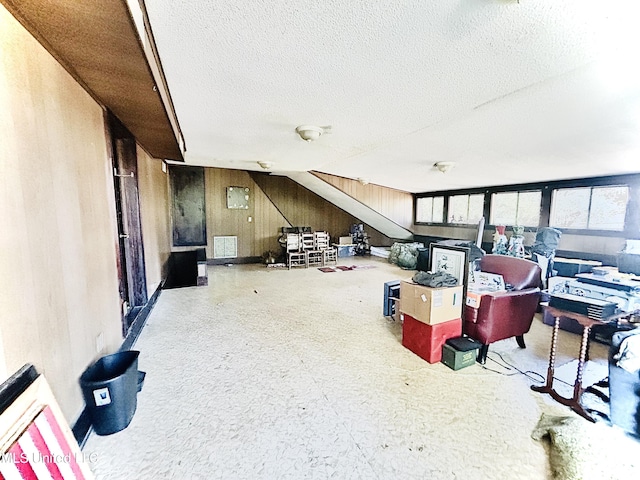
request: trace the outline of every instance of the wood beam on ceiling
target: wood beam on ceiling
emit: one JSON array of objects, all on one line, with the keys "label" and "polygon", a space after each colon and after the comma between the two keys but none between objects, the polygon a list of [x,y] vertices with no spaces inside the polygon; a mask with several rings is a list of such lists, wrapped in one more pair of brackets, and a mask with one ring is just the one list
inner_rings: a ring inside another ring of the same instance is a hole
[{"label": "wood beam on ceiling", "polygon": [[183,161],[183,141],[172,106],[165,103],[159,91],[165,85],[157,85],[132,17],[125,0],[103,0],[99,2],[92,0],[0,0],[14,16],[100,104],[109,109],[129,130],[144,149],[153,157]]}]

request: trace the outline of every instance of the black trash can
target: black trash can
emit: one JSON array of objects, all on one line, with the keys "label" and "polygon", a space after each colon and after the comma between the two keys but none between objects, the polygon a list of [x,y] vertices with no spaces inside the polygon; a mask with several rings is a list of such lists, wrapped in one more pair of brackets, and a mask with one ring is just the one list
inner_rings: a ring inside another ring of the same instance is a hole
[{"label": "black trash can", "polygon": [[95,432],[99,435],[109,435],[122,430],[130,424],[137,406],[137,393],[141,390],[145,372],[138,372],[138,361],[139,351],[124,351],[102,357],[85,371],[80,378],[80,383],[87,408]]}]

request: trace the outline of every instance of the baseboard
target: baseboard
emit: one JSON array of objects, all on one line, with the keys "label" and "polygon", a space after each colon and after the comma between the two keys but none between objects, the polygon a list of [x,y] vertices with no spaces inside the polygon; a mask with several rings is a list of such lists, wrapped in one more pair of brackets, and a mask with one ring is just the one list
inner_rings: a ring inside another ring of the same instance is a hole
[{"label": "baseboard", "polygon": [[207,265],[216,265],[237,264],[247,264],[260,263],[262,262],[262,258],[258,256],[253,256],[249,257],[228,258],[220,259],[207,259]]},{"label": "baseboard", "polygon": [[32,384],[39,375],[39,374],[32,364],[25,364],[23,367],[3,382],[0,386],[0,413],[2,413],[13,404],[16,399]]},{"label": "baseboard", "polygon": [[76,421],[72,428],[72,432],[80,448],[83,449],[85,444],[88,439],[91,432],[92,426],[88,411],[85,407],[79,416]]},{"label": "baseboard", "polygon": [[165,280],[163,280],[149,300],[136,316],[119,350],[121,351],[130,350],[134,345],[143,329],[150,314],[162,290]]},{"label": "baseboard", "polygon": [[[128,332],[121,345],[118,351],[124,351],[129,350],[133,347],[140,335],[153,308],[163,288],[166,279],[164,279],[157,288],[146,304],[140,309],[131,325]],[[82,450],[91,432],[92,428],[91,422],[87,408],[85,407],[80,414],[72,427],[72,432],[77,442]]]}]

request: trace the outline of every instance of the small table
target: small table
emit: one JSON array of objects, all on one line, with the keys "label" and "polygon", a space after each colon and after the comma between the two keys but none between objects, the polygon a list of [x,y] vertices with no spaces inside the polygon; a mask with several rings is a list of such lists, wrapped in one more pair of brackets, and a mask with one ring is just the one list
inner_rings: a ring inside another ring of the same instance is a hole
[{"label": "small table", "polygon": [[[593,319],[585,315],[548,306],[544,307],[555,319],[552,336],[548,370],[547,375],[546,384],[542,386],[531,386],[531,389],[535,391],[548,394],[557,401],[562,404],[568,406],[574,411],[591,422],[596,422],[583,407],[580,402],[583,391],[582,380],[588,348],[590,331],[593,326],[615,322],[623,318],[634,314],[636,312],[630,312],[619,314],[600,320]],[[569,398],[564,397],[557,392],[553,387],[557,341],[560,319],[560,317],[566,317],[576,320],[583,328],[576,378],[574,383],[573,396]]]}]

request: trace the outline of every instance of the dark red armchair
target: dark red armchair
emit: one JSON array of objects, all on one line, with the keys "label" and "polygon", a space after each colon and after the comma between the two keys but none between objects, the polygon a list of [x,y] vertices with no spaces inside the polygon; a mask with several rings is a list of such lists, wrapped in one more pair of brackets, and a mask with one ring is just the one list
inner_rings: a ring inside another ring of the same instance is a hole
[{"label": "dark red armchair", "polygon": [[480,259],[480,271],[502,275],[506,284],[514,290],[489,293],[482,296],[479,308],[473,308],[465,305],[463,313],[463,332],[470,337],[482,343],[477,359],[479,363],[485,364],[489,345],[494,342],[516,336],[517,344],[522,348],[526,348],[523,335],[529,331],[540,299],[541,269],[535,262],[510,256],[489,254]]}]

